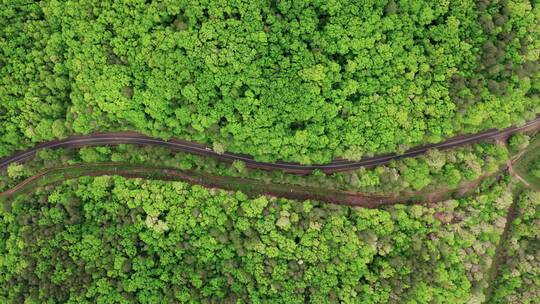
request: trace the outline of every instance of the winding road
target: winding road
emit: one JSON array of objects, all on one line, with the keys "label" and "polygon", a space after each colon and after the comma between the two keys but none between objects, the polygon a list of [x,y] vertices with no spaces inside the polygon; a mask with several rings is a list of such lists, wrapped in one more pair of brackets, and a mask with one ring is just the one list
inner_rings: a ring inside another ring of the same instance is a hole
[{"label": "winding road", "polygon": [[303,165],[298,163],[278,162],[273,163],[257,161],[248,155],[231,153],[218,153],[212,150],[207,146],[192,142],[174,139],[168,141],[150,137],[134,132],[115,132],[76,136],[41,143],[34,147],[5,158],[0,159],[0,171],[10,164],[24,161],[32,157],[40,150],[54,148],[75,148],[89,146],[126,144],[145,145],[166,147],[172,150],[212,157],[221,160],[231,162],[236,160],[244,162],[247,167],[268,170],[281,170],[285,172],[299,174],[309,174],[316,169],[329,173],[357,169],[361,167],[371,167],[385,164],[395,159],[420,155],[433,148],[443,150],[490,139],[498,139],[503,138],[513,133],[540,129],[540,115],[537,118],[527,122],[522,126],[503,129],[491,129],[476,134],[456,136],[440,143],[418,146],[411,149],[402,154],[386,154],[362,159],[358,161],[335,160],[327,164],[313,165]]}]

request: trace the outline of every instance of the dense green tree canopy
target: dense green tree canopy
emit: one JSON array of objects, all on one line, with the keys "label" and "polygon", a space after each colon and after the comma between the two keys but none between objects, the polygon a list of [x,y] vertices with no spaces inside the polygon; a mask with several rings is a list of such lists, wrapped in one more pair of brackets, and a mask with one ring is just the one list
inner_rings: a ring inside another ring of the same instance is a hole
[{"label": "dense green tree canopy", "polygon": [[393,0],[354,1],[344,0],[170,1],[130,1],[49,0],[32,3],[21,0],[0,3],[0,156],[36,142],[72,134],[117,129],[128,129],[166,138],[174,136],[208,143],[216,149],[247,153],[266,160],[284,159],[305,162],[325,162],[335,157],[355,159],[367,154],[395,150],[427,141],[437,141],[454,134],[492,127],[501,127],[530,118],[539,110],[539,6],[537,1],[521,0],[480,1],[466,0],[427,1]]},{"label": "dense green tree canopy", "polygon": [[241,192],[233,193],[175,182],[163,182],[105,176],[96,178],[87,177],[69,181],[5,203],[0,211],[0,303],[17,303],[168,303],[173,302],[270,303],[465,303],[482,299],[488,271],[505,223],[505,216],[512,199],[506,180],[482,187],[473,197],[446,201],[430,207],[398,205],[378,210],[331,205],[308,201],[300,202],[268,197],[249,198]]}]

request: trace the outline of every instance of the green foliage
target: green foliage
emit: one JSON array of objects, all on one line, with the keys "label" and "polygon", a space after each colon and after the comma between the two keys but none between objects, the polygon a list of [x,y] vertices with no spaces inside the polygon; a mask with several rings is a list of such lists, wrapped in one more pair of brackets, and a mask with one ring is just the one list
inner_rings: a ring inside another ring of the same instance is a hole
[{"label": "green foliage", "polygon": [[401,150],[416,144],[438,141],[455,134],[494,127],[502,127],[531,118],[540,110],[539,9],[538,1],[520,0],[488,1],[459,0],[439,1],[242,1],[126,1],[66,1],[50,0],[35,2],[12,0],[0,5],[0,157],[43,140],[107,130],[135,130],[163,138],[177,137],[205,143],[219,152],[226,150],[250,154],[261,160],[285,160],[320,164],[336,157],[357,159],[364,155]]},{"label": "green foliage", "polygon": [[86,163],[92,163],[97,162],[104,161],[108,160],[110,152],[110,149],[106,147],[84,147],[79,150],[79,156],[81,160],[82,161]]},{"label": "green foliage", "polygon": [[24,173],[24,165],[15,163],[14,164],[10,164],[7,168],[7,177],[14,179],[19,177],[23,175]]},{"label": "green foliage", "polygon": [[499,274],[493,290],[493,295],[490,303],[537,303],[540,298],[540,258],[539,254],[540,234],[538,227],[540,220],[540,192],[526,191],[520,195],[518,202],[518,213],[511,226],[508,239],[505,244],[505,257],[500,267]]},{"label": "green foliage", "polygon": [[496,243],[503,229],[505,212],[512,199],[505,181],[484,187],[476,197],[447,201],[430,207],[398,205],[379,210],[330,205],[310,201],[300,202],[268,197],[249,198],[241,192],[233,193],[175,182],[163,182],[105,176],[96,178],[88,177],[67,181],[57,187],[39,191],[29,196],[19,196],[0,212],[0,302],[8,303],[25,301],[31,303],[147,303],[192,302],[329,303],[334,302],[357,303],[443,303],[465,303],[483,290],[483,275],[490,265]]},{"label": "green foliage", "polygon": [[536,162],[532,164],[531,173],[535,177],[540,179],[540,160],[537,160]]},{"label": "green foliage", "polygon": [[530,137],[527,135],[521,133],[517,133],[517,134],[511,136],[509,140],[509,145],[512,150],[516,152],[524,149],[528,146],[530,141]]}]

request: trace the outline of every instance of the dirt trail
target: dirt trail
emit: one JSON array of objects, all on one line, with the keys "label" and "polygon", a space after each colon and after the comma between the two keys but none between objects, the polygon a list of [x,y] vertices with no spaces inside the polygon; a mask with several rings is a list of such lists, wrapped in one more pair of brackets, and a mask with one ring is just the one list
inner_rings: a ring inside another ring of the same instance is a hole
[{"label": "dirt trail", "polygon": [[[362,193],[331,189],[322,189],[316,187],[270,183],[258,180],[235,177],[216,176],[207,173],[169,168],[117,163],[101,163],[99,164],[80,164],[48,169],[29,178],[12,188],[0,194],[0,197],[9,197],[16,194],[53,174],[62,174],[60,181],[85,175],[116,175],[151,178],[167,180],[180,180],[209,187],[214,187],[234,191],[239,190],[249,194],[279,196],[292,199],[303,200],[310,199],[332,203],[373,208],[385,205],[400,203],[434,203],[451,197],[451,195],[461,196],[473,189],[485,178],[498,172],[482,176],[476,180],[462,183],[455,190],[444,187],[414,192],[402,192],[391,195],[380,195],[372,193]],[[29,150],[21,152],[0,161],[0,169],[14,162],[18,162],[29,158],[42,149],[60,147],[80,147],[93,145],[129,143],[165,146],[172,149],[220,158],[230,161],[238,159],[243,160],[249,160],[247,164],[255,167],[262,163],[262,169],[280,169],[286,171],[291,170],[295,173],[309,173],[314,166],[307,166],[290,163],[263,163],[255,161],[247,156],[232,154],[218,154],[199,144],[174,140],[166,141],[150,138],[140,134],[128,132],[120,132],[71,137],[67,139],[43,143]],[[401,155],[391,155],[374,157],[356,162],[337,160],[330,164],[317,166],[320,168],[324,167],[327,173],[336,171],[340,171],[344,168],[355,168],[359,166],[381,164],[387,162],[392,159],[421,154],[431,148],[444,149],[489,138],[495,139],[500,142],[503,137],[518,131],[535,130],[540,128],[540,116],[520,127],[514,127],[501,130],[489,130],[475,135],[456,137],[440,144],[430,145],[414,148]],[[511,173],[520,178],[512,169],[512,163],[519,158],[515,157],[508,161],[507,166]],[[97,166],[106,168],[98,169]]]},{"label": "dirt trail", "polygon": [[[540,191],[540,188],[539,188],[534,185],[530,183],[524,178],[514,169],[513,165],[519,162],[520,160],[525,154],[529,153],[531,148],[527,147],[528,148],[523,149],[513,156],[507,161],[507,165],[509,173],[514,177],[520,181],[522,183],[528,188],[535,191]],[[507,146],[506,142],[502,142],[502,143],[508,150],[508,144]]]},{"label": "dirt trail", "polygon": [[429,204],[449,198],[453,192],[463,196],[471,188],[471,184],[478,184],[485,178],[496,173],[483,176],[476,180],[462,183],[457,189],[450,189],[446,187],[431,190],[411,192],[402,192],[391,195],[380,195],[372,193],[365,193],[346,191],[334,189],[323,189],[316,187],[271,183],[258,180],[235,177],[219,176],[188,170],[164,167],[151,167],[142,165],[108,162],[110,163],[84,164],[69,165],[48,169],[28,178],[10,189],[0,193],[0,197],[9,197],[30,191],[37,187],[59,183],[65,180],[85,176],[116,175],[163,180],[178,180],[200,185],[210,188],[218,188],[233,191],[242,191],[249,195],[267,195],[298,200],[314,200],[336,204],[376,208],[386,205],[399,204],[413,204],[420,203]]},{"label": "dirt trail", "polygon": [[[491,267],[488,272],[489,277],[488,282],[488,287],[486,293],[486,303],[489,303],[493,294],[494,289],[494,285],[499,274],[500,265],[503,263],[506,256],[506,253],[504,249],[507,244],[511,228],[514,221],[518,214],[519,209],[517,205],[518,201],[518,195],[514,192],[512,205],[510,206],[506,217],[506,221],[504,229],[496,249],[495,256]],[[528,188],[535,191],[540,191],[540,189],[538,189],[527,181],[520,175],[514,169],[513,165],[517,163],[524,154],[528,152],[528,149],[524,149],[513,156],[505,163],[509,174],[514,177],[520,182]],[[517,186],[513,183],[510,183],[509,188],[513,189]],[[507,148],[508,148],[506,142],[500,142]]]},{"label": "dirt trail", "polygon": [[508,165],[508,170],[510,174],[516,178],[521,182],[527,187],[532,190],[539,191],[540,191],[540,189],[536,189],[536,187],[535,187],[527,181],[520,175],[515,171],[513,167],[511,162],[509,160]]}]

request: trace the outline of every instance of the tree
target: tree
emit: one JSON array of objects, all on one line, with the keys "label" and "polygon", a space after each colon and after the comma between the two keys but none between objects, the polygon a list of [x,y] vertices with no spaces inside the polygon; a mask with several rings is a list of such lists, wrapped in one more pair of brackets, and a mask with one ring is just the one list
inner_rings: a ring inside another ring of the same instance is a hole
[{"label": "tree", "polygon": [[530,138],[528,135],[522,133],[519,133],[512,135],[509,140],[509,144],[511,149],[514,151],[520,151],[525,149],[529,144]]},{"label": "tree", "polygon": [[20,177],[24,174],[24,165],[22,164],[12,163],[14,164],[10,164],[7,168],[7,173],[8,177],[14,179]]}]

